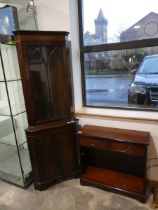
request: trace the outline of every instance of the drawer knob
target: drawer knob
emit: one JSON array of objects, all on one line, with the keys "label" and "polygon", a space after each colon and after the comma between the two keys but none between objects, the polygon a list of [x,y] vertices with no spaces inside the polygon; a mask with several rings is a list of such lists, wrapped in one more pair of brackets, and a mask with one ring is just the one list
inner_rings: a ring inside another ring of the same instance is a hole
[{"label": "drawer knob", "polygon": [[132,146],[130,145],[131,146],[123,145],[122,145],[120,149],[120,152],[127,152],[131,150]]}]

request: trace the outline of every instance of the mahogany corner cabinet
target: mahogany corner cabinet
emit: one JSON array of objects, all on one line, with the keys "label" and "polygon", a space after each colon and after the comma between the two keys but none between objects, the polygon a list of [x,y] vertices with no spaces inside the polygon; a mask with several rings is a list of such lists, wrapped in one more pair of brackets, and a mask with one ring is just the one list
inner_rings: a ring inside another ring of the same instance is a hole
[{"label": "mahogany corner cabinet", "polygon": [[88,185],[97,187],[108,191],[115,192],[132,197],[142,202],[146,201],[148,194],[146,179],[146,171],[147,149],[148,144],[149,146],[150,133],[146,132],[131,130],[104,127],[88,125],[86,125],[77,133],[80,146],[81,166],[82,170],[80,180],[81,185]]},{"label": "mahogany corner cabinet", "polygon": [[29,127],[26,131],[33,173],[35,189],[39,190],[43,190],[53,183],[72,177],[76,177],[79,173],[79,168],[78,147],[76,139],[76,134],[78,127],[78,120],[74,118],[72,98],[72,88],[71,73],[69,65],[69,60],[70,58],[69,53],[68,32],[56,31],[15,31],[14,36],[16,44],[24,94],[26,108]]}]

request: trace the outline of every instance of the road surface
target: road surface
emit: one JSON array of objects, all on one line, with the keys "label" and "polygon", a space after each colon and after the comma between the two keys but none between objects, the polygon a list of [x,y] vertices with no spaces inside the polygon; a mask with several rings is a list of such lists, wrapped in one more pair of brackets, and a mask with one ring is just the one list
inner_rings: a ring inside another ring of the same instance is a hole
[{"label": "road surface", "polygon": [[106,76],[102,75],[96,76],[92,75],[94,76],[86,76],[85,84],[86,86],[86,97],[87,105],[105,106],[108,105],[121,105],[119,106],[125,105],[123,106],[128,105],[128,87],[132,80],[132,76],[130,75],[112,75]]}]

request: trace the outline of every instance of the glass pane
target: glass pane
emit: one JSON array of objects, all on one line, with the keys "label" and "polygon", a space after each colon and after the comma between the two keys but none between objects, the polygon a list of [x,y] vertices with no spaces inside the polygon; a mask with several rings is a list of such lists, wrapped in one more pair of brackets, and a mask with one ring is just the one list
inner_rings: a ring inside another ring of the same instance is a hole
[{"label": "glass pane", "polygon": [[22,84],[20,80],[19,81],[15,81],[9,82],[7,84],[9,93],[9,97],[11,105],[12,113],[14,115],[25,111],[25,105],[23,93],[22,86]]},{"label": "glass pane", "polygon": [[28,147],[27,142],[25,143],[24,144],[20,146],[19,150],[20,154],[20,157],[21,161],[24,174],[24,177],[27,178],[29,174],[32,170],[30,159]]},{"label": "glass pane", "polygon": [[83,29],[83,33],[84,45],[93,45],[110,43],[137,40],[154,38],[158,37],[158,0],[132,0],[134,1],[122,0],[117,1],[115,0],[83,0]]},{"label": "glass pane", "polygon": [[59,46],[45,46],[33,45],[28,47],[27,51],[28,53],[28,57],[30,76],[31,86],[34,104],[36,115],[36,120],[39,121],[53,119],[63,117],[66,115],[67,111],[64,104],[67,104],[67,88],[65,78],[65,68],[63,65],[63,61],[60,55],[63,53],[63,48]]},{"label": "glass pane", "polygon": [[22,145],[23,143],[27,141],[25,131],[26,128],[28,128],[28,124],[27,119],[26,112],[19,114],[15,116],[14,117],[14,123],[17,139],[17,141],[18,145]]},{"label": "glass pane", "polygon": [[11,117],[4,116],[0,116],[0,175],[1,177],[5,176],[5,179],[9,181],[13,181],[14,179],[14,183],[18,184],[19,182],[23,182],[22,178],[22,174],[19,162],[19,158],[18,157],[16,144],[15,137],[13,129]]},{"label": "glass pane", "polygon": [[16,146],[11,145],[3,143],[0,142],[0,171],[2,171],[8,174],[19,176],[23,177],[22,176],[22,172],[20,170],[20,166],[18,157],[17,153],[17,149]]},{"label": "glass pane", "polygon": [[0,142],[3,143],[8,144],[15,145],[15,141],[13,129],[11,117],[5,116],[0,116]]},{"label": "glass pane", "polygon": [[93,53],[86,53],[84,58],[85,72],[86,101],[86,105],[93,106],[125,107],[148,108],[157,109],[158,105],[158,47],[148,47],[144,48],[140,48],[119,50],[103,52]]},{"label": "glass pane", "polygon": [[7,95],[5,83],[4,82],[0,82],[0,115],[10,115],[10,111],[9,106]]},{"label": "glass pane", "polygon": [[0,81],[4,81],[4,76],[2,67],[2,63],[0,59]]},{"label": "glass pane", "polygon": [[2,44],[0,45],[1,49],[2,56],[3,62],[3,67],[4,65],[6,79],[7,81],[11,80],[20,79],[20,73],[19,66],[18,62],[17,55],[16,47],[14,46]]}]

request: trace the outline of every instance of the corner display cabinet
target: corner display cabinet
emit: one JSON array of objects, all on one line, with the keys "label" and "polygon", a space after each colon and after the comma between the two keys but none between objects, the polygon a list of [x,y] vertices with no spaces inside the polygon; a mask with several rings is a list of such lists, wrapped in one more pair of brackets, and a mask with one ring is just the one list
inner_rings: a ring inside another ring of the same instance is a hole
[{"label": "corner display cabinet", "polygon": [[78,154],[76,135],[78,125],[77,120],[73,117],[71,85],[71,75],[69,63],[68,32],[31,31],[15,31],[14,33],[18,54],[20,68],[24,93],[27,114],[29,126],[26,131],[30,154],[33,171],[35,189],[39,190],[43,190],[53,183],[72,177],[76,177],[79,173]]}]

